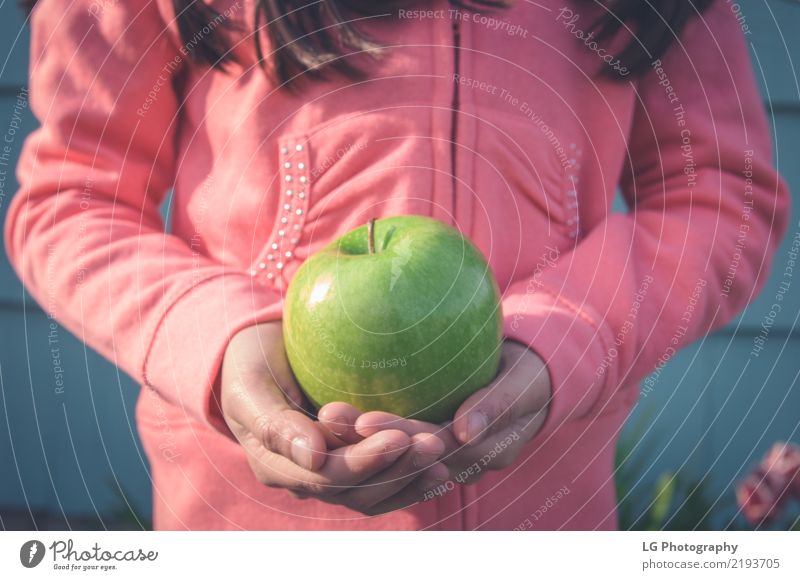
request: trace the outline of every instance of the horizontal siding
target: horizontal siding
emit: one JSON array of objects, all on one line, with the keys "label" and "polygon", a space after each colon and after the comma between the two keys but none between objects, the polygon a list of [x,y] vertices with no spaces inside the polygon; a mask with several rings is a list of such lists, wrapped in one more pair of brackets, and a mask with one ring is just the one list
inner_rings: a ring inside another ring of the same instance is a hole
[{"label": "horizontal siding", "polygon": [[28,58],[30,38],[29,27],[25,26],[26,18],[22,11],[18,9],[16,1],[7,0],[0,5],[0,94],[13,93],[19,88],[26,84]]},{"label": "horizontal siding", "polygon": [[0,505],[30,506],[32,510],[47,509],[60,511],[60,505],[69,513],[94,514],[94,510],[107,513],[119,507],[120,492],[117,488],[116,480],[140,509],[149,507],[150,487],[146,464],[135,429],[133,414],[138,391],[131,380],[60,327],[52,328],[53,322],[37,309],[27,310],[15,309],[0,309],[3,331],[0,335],[2,374],[0,405],[0,455],[3,475],[0,479]]},{"label": "horizontal siding", "polygon": [[741,5],[740,20],[750,31],[744,36],[750,48],[757,80],[766,101],[776,108],[789,108],[797,110],[800,103],[800,84],[798,80],[799,71],[797,60],[800,53],[800,36],[797,32],[800,21],[800,3],[789,1],[743,0],[736,2],[721,0],[731,5],[737,4]]},{"label": "horizontal siding", "polygon": [[[4,225],[9,204],[18,187],[15,172],[16,160],[23,145],[26,135],[36,127],[36,122],[29,109],[26,94],[18,90],[0,93],[0,143],[11,147],[11,163],[4,165],[0,164],[0,219]],[[27,295],[7,259],[4,251],[0,257],[0,304],[7,306],[12,304],[20,306],[24,297]],[[21,122],[15,119],[15,115],[21,112]]]}]

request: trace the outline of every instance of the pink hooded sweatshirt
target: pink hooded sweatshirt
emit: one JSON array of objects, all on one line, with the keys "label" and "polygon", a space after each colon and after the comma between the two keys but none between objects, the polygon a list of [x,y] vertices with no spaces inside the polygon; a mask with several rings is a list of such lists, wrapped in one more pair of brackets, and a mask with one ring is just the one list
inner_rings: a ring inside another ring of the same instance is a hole
[{"label": "pink hooded sweatshirt", "polygon": [[[724,1],[690,24],[678,42],[642,78],[633,78],[611,56],[628,38],[604,42],[585,37],[595,16],[589,3],[560,0],[518,1],[509,9],[483,16],[457,11],[445,1],[418,3],[427,13],[402,12],[391,19],[367,19],[361,25],[387,48],[379,62],[364,61],[368,75],[357,81],[335,76],[288,91],[277,88],[256,64],[251,37],[235,46],[241,62],[224,72],[200,66],[187,55],[198,39],[182,44],[170,0],[39,0],[32,17],[31,106],[42,125],[26,142],[18,170],[21,188],[10,208],[4,236],[9,254],[26,287],[61,323],[144,385],[137,407],[138,426],[152,469],[156,529],[609,529],[617,527],[613,470],[616,436],[638,396],[640,381],[678,349],[731,320],[761,288],[789,216],[787,189],[771,164],[771,138],[739,25]],[[512,466],[410,508],[375,518],[259,485],[222,419],[216,399],[222,355],[231,336],[248,325],[281,318],[282,293],[303,259],[370,217],[423,213],[454,225],[475,242],[488,259],[502,289],[505,334],[529,346],[546,361],[554,390],[545,424]],[[213,1],[222,18],[253,30],[253,0]],[[170,188],[174,190],[169,234],[160,219],[159,206]],[[626,213],[610,212],[618,186],[630,206]],[[599,74],[605,68],[625,77],[621,82]]]}]

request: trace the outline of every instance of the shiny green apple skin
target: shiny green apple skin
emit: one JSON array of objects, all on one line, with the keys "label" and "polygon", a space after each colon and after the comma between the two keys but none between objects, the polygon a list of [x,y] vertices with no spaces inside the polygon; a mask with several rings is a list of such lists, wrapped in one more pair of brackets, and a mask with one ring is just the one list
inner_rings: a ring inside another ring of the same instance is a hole
[{"label": "shiny green apple skin", "polygon": [[461,403],[472,393],[488,384],[496,375],[500,360],[502,336],[502,316],[498,286],[482,254],[455,229],[435,219],[419,216],[394,216],[374,222],[374,253],[368,253],[368,226],[357,227],[307,259],[297,271],[285,295],[283,333],[289,363],[302,389],[316,407],[335,401],[344,401],[363,411],[383,410],[407,417],[436,422],[450,420]]}]

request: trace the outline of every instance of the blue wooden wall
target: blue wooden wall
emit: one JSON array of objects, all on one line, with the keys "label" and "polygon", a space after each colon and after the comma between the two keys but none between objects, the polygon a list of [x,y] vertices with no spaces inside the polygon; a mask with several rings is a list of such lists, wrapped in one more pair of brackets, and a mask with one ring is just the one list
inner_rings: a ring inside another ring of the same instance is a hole
[{"label": "blue wooden wall", "polygon": [[[117,526],[120,515],[131,511],[149,514],[151,492],[147,464],[136,435],[133,413],[138,388],[126,377],[59,327],[56,331],[58,353],[63,373],[63,393],[58,388],[53,358],[50,321],[24,291],[4,257],[0,257],[0,517],[7,528],[30,512],[50,515],[51,524],[61,528],[65,517],[84,516]],[[800,441],[800,338],[796,331],[800,304],[800,279],[795,279],[762,353],[756,358],[750,356],[753,340],[772,302],[787,256],[786,242],[777,256],[771,282],[757,301],[731,326],[680,353],[665,367],[652,391],[642,398],[624,434],[634,451],[622,464],[639,502],[648,495],[655,480],[664,472],[679,472],[690,479],[705,481],[717,526],[727,522],[732,504],[731,486],[776,439]],[[778,165],[795,192],[789,239],[800,230],[800,166],[795,159],[800,151],[800,89],[797,79],[800,54],[800,3],[741,0],[741,8],[764,100],[773,120]],[[25,106],[19,130],[13,120],[25,86],[29,37],[23,18],[13,3],[8,0],[0,4],[0,135],[9,135],[15,156],[26,134],[36,125]],[[4,218],[10,199],[17,187],[10,167],[0,167],[8,172],[0,190],[0,218]]]}]

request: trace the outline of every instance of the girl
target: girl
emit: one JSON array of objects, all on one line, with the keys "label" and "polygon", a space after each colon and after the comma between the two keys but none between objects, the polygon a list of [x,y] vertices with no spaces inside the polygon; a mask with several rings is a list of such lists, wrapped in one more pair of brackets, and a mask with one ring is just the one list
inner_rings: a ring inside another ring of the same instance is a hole
[{"label": "girl", "polygon": [[[11,259],[28,288],[64,325],[136,378],[145,388],[137,406],[137,423],[152,469],[156,529],[614,529],[616,522],[612,464],[616,435],[637,397],[638,382],[681,347],[731,320],[760,289],[787,224],[788,191],[771,166],[770,137],[738,23],[725,2],[557,0],[498,2],[409,2],[192,0],[40,0],[32,9],[31,97],[41,127],[27,140],[18,170],[22,188],[9,211],[5,239]],[[333,403],[311,414],[285,360],[280,322],[282,293],[303,259],[370,217],[422,213],[455,225],[485,253],[502,289],[505,338],[501,371],[494,382],[468,399],[446,425],[433,425]],[[158,208],[172,187],[170,232],[163,227]],[[617,186],[629,204],[626,214],[610,211]]]}]

